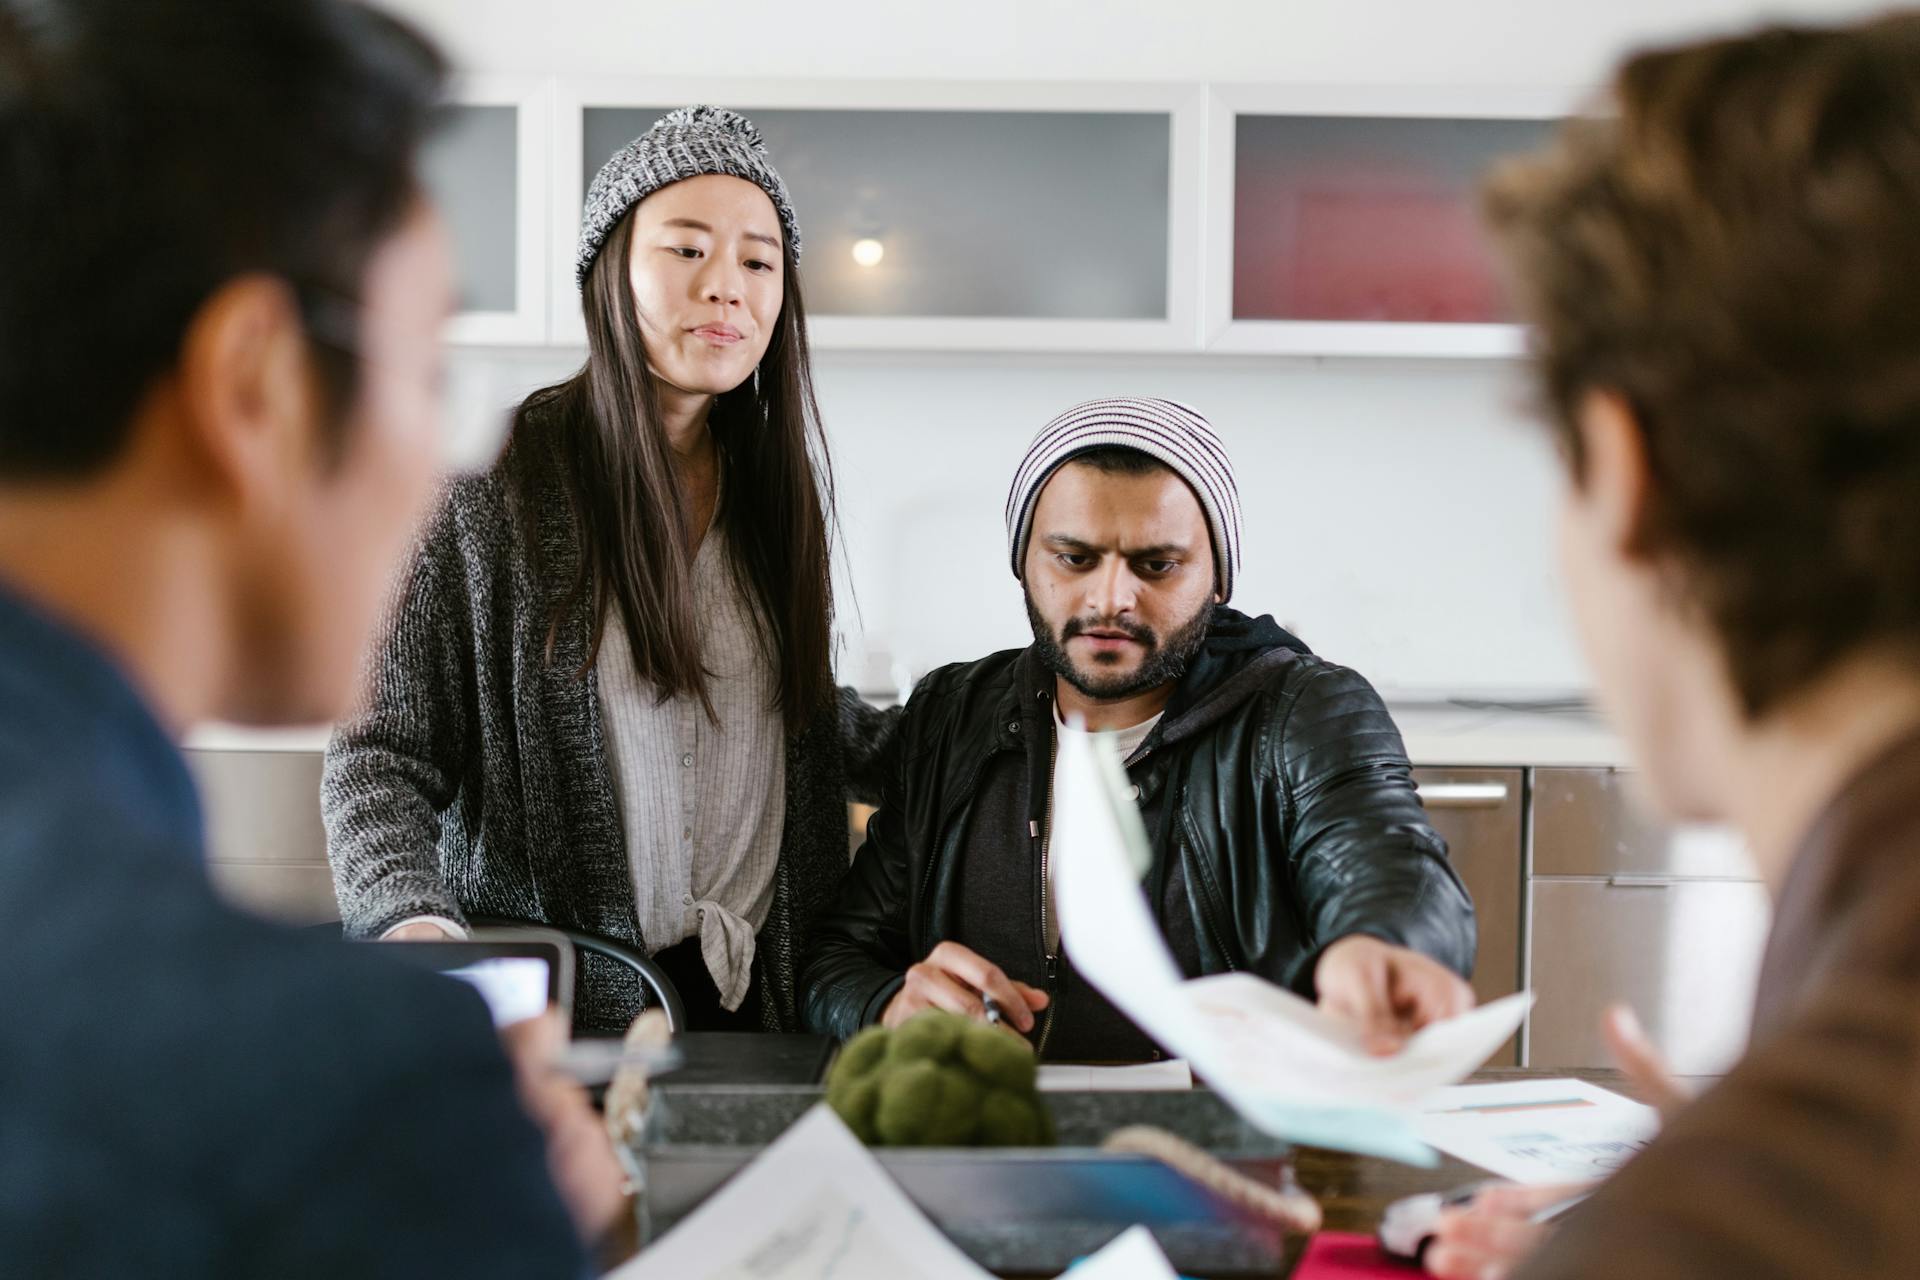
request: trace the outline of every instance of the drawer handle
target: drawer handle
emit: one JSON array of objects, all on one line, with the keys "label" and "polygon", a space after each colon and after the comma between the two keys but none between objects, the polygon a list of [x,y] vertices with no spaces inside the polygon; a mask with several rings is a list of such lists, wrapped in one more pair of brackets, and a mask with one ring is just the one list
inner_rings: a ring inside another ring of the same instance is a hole
[{"label": "drawer handle", "polygon": [[1620,875],[1613,875],[1608,877],[1608,883],[1611,887],[1626,888],[1652,888],[1663,889],[1671,887],[1672,881],[1666,878],[1650,876]]},{"label": "drawer handle", "polygon": [[1497,807],[1508,801],[1509,789],[1506,783],[1438,783],[1419,786],[1419,796],[1428,808],[1474,808]]}]

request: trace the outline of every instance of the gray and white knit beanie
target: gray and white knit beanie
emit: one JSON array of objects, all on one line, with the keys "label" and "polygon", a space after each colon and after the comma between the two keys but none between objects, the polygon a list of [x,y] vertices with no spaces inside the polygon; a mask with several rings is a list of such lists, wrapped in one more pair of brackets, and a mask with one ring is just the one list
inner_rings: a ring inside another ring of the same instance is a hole
[{"label": "gray and white knit beanie", "polygon": [[1088,451],[1115,446],[1138,450],[1164,463],[1189,485],[1199,502],[1208,525],[1216,569],[1216,587],[1223,602],[1230,599],[1240,560],[1242,520],[1237,484],[1225,445],[1205,417],[1187,405],[1160,399],[1113,398],[1086,402],[1066,411],[1039,430],[1015,474],[1005,512],[1012,570],[1016,578],[1022,578],[1025,552],[1032,530],[1033,513],[1044,484],[1059,467]]},{"label": "gray and white knit beanie", "polygon": [[785,183],[772,165],[760,133],[746,116],[723,108],[701,105],[679,108],[666,115],[609,159],[593,180],[586,199],[576,260],[576,283],[583,288],[591,266],[611,231],[633,206],[656,190],[678,181],[710,174],[730,175],[756,184],[769,196],[779,218],[794,261],[801,255],[801,237]]}]

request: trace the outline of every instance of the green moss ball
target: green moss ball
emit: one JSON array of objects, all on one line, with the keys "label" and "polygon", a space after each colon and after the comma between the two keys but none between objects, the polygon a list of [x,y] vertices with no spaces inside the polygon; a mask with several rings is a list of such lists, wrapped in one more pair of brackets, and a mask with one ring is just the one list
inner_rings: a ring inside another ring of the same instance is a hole
[{"label": "green moss ball", "polygon": [[893,1029],[869,1028],[848,1041],[836,1058],[825,1083],[826,1101],[856,1135],[872,1146],[1006,1146],[1049,1145],[1054,1141],[1052,1119],[1036,1090],[1036,1063],[1033,1051],[1021,1038],[950,1013],[928,1010]]},{"label": "green moss ball", "polygon": [[924,1143],[934,1146],[973,1146],[980,1119],[980,1107],[987,1088],[959,1065],[940,1068],[940,1098],[931,1114],[926,1117],[922,1132]]},{"label": "green moss ball", "polygon": [[923,1145],[926,1129],[942,1100],[941,1067],[933,1061],[919,1060],[890,1065],[880,1077],[880,1090],[874,1124],[880,1141],[887,1145],[904,1146]]},{"label": "green moss ball", "polygon": [[1041,1127],[1036,1099],[1003,1089],[993,1089],[986,1093],[981,1102],[977,1137],[980,1145],[992,1147],[1040,1145]]},{"label": "green moss ball", "polygon": [[829,1104],[851,1131],[869,1146],[879,1141],[877,1113],[881,1092],[881,1079],[876,1075],[870,1074],[865,1076],[843,1078],[836,1087],[830,1087],[828,1093]]},{"label": "green moss ball", "polygon": [[945,1062],[955,1055],[970,1020],[941,1010],[925,1010],[906,1021],[893,1031],[887,1055],[896,1062],[930,1061]]},{"label": "green moss ball", "polygon": [[1029,1094],[1036,1088],[1037,1060],[1033,1049],[1023,1040],[998,1028],[970,1022],[963,1030],[960,1043],[960,1059],[967,1067],[990,1086],[1018,1094]]},{"label": "green moss ball", "polygon": [[863,1077],[881,1064],[887,1055],[892,1034],[884,1027],[875,1025],[860,1032],[846,1042],[835,1059],[833,1076]]}]

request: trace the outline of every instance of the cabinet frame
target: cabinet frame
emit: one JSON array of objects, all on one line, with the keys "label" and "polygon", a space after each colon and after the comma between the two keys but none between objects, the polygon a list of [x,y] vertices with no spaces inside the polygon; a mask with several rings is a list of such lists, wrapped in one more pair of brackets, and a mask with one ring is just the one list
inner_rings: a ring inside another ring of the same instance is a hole
[{"label": "cabinet frame", "polygon": [[939,82],[581,77],[557,86],[552,145],[550,276],[552,281],[550,330],[554,343],[581,346],[587,339],[572,268],[582,213],[584,112],[588,109],[715,102],[751,115],[757,110],[969,111],[1166,114],[1170,117],[1167,264],[1167,316],[1163,319],[1086,319],[902,316],[809,316],[809,336],[814,350],[925,351],[1190,352],[1198,349],[1204,87],[1198,84],[1077,84],[1032,82]]},{"label": "cabinet frame", "polygon": [[547,343],[549,336],[549,241],[548,229],[554,80],[549,78],[503,74],[476,74],[457,77],[447,98],[450,106],[507,106],[516,109],[515,309],[508,311],[464,311],[451,318],[446,329],[447,341],[459,345],[535,346]]}]

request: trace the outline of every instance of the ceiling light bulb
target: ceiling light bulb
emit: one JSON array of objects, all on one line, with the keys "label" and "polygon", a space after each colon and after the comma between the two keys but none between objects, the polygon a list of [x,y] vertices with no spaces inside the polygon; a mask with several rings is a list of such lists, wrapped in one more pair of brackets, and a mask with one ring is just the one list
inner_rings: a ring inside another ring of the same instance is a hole
[{"label": "ceiling light bulb", "polygon": [[880,240],[873,238],[861,238],[853,243],[851,251],[854,262],[863,267],[874,267],[882,261],[886,249]]}]

